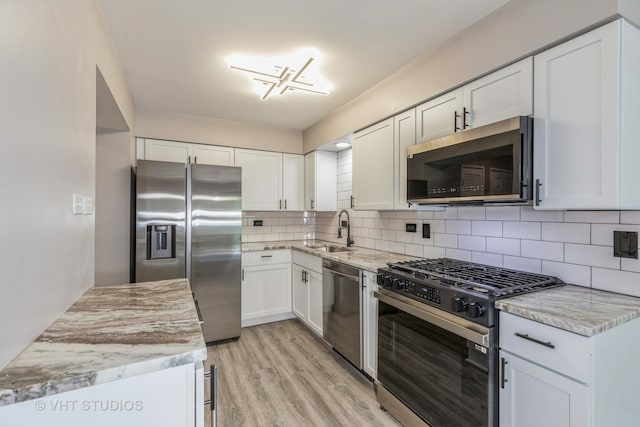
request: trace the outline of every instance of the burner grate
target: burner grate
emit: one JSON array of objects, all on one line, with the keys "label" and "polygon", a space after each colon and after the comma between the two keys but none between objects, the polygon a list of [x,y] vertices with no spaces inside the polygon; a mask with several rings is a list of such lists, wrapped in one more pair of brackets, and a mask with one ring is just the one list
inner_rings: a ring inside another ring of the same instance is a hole
[{"label": "burner grate", "polygon": [[421,274],[439,279],[441,283],[451,286],[461,287],[476,292],[500,296],[531,291],[535,289],[555,286],[563,283],[556,278],[538,274],[525,272],[446,258],[408,261],[388,264],[391,269],[397,269],[416,274]]}]

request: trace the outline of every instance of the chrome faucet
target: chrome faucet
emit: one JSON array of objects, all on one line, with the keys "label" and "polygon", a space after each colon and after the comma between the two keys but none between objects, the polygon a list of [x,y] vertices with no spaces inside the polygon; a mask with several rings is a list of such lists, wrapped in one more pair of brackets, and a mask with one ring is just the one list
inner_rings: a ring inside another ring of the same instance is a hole
[{"label": "chrome faucet", "polygon": [[341,221],[342,214],[345,213],[347,216],[347,240],[346,245],[347,247],[351,247],[355,242],[354,241],[351,237],[350,230],[350,220],[348,211],[343,209],[339,214],[338,221],[338,238],[342,238],[342,234],[341,232],[342,228]]}]

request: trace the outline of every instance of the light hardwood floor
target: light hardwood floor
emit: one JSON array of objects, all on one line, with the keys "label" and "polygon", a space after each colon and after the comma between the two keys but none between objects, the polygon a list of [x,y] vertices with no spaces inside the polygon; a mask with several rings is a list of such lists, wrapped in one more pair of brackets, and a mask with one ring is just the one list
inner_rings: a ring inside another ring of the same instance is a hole
[{"label": "light hardwood floor", "polygon": [[[371,382],[333,351],[298,320],[287,320],[243,329],[239,340],[208,346],[208,363],[215,363],[218,370],[217,421],[220,427],[241,426],[398,426],[394,419],[380,408],[376,401]],[[210,423],[206,411],[206,427]]]}]

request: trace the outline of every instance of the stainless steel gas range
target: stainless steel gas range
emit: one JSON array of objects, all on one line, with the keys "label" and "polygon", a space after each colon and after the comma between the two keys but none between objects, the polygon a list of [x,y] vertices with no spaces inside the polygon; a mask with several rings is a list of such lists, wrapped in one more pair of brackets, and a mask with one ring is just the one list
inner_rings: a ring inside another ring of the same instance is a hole
[{"label": "stainless steel gas range", "polygon": [[562,281],[553,277],[444,258],[391,263],[378,271],[377,281],[380,286],[375,295],[379,299],[378,316],[378,361],[376,395],[380,404],[405,425],[423,425],[427,422],[431,427],[478,426],[497,426],[498,339],[497,328],[498,321],[494,303],[498,299],[562,285]]}]

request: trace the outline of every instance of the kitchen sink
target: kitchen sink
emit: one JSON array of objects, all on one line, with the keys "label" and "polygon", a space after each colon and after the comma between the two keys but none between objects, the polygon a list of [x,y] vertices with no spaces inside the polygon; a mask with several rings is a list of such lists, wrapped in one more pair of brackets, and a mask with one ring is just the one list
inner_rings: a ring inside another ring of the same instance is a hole
[{"label": "kitchen sink", "polygon": [[353,249],[342,246],[332,245],[323,245],[321,246],[309,246],[310,248],[321,251],[333,253],[334,252],[345,252],[352,251]]}]

